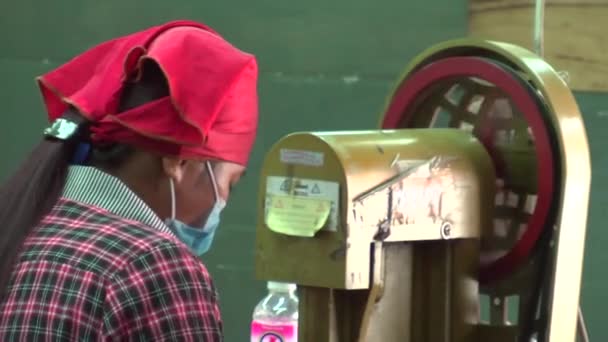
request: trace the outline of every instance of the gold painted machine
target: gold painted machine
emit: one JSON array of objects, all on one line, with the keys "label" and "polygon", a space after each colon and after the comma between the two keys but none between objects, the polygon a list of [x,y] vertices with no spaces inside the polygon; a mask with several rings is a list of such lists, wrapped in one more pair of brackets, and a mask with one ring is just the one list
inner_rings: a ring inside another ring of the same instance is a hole
[{"label": "gold painted machine", "polygon": [[514,341],[574,341],[584,331],[578,311],[590,183],[590,160],[584,124],[572,93],[557,72],[541,58],[520,47],[498,42],[474,40],[458,40],[440,44],[422,53],[410,64],[389,98],[377,130],[354,132],[300,132],[283,137],[267,154],[262,171],[256,245],[256,271],[259,279],[297,283],[300,297],[299,342],[393,341],[398,342]]}]

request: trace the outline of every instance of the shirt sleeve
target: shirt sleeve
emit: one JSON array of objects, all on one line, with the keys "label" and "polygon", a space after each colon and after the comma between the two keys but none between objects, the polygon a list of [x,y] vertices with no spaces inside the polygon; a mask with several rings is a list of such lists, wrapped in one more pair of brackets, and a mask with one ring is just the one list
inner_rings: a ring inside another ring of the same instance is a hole
[{"label": "shirt sleeve", "polygon": [[223,330],[215,288],[205,266],[186,249],[171,243],[166,243],[130,262],[110,279],[106,287],[104,322],[104,334],[107,340],[119,341],[223,341]]}]

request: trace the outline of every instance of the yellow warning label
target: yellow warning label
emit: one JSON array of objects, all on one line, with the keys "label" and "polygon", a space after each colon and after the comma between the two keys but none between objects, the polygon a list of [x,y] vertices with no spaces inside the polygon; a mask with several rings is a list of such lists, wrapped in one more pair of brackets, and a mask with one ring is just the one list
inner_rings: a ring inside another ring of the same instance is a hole
[{"label": "yellow warning label", "polygon": [[317,198],[307,198],[291,196],[270,196],[266,218],[266,225],[274,232],[295,236],[310,237],[314,236],[316,232],[323,228],[329,217],[331,210],[331,201]]}]

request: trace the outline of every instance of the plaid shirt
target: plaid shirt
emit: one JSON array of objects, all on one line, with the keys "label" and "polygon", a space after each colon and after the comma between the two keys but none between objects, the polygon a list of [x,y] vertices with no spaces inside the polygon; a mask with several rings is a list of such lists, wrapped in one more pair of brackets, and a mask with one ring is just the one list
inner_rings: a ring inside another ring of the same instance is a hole
[{"label": "plaid shirt", "polygon": [[6,298],[0,305],[0,341],[222,341],[222,327],[215,289],[204,265],[169,230],[144,202],[117,179],[91,167],[74,166],[70,168],[62,198],[27,238],[14,270]]}]

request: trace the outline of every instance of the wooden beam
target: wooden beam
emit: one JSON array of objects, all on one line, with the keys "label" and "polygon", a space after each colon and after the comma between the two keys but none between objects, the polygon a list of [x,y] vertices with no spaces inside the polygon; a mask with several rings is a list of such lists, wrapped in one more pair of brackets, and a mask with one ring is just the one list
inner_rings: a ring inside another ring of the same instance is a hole
[{"label": "wooden beam", "polygon": [[[575,90],[608,92],[608,38],[606,34],[608,27],[608,0],[546,0],[544,42],[545,58],[557,71],[567,71],[570,79],[569,86]],[[532,50],[533,46],[534,2],[530,0],[469,0],[469,34],[474,37],[508,42],[522,46]]]}]

